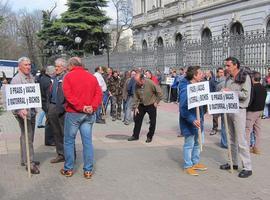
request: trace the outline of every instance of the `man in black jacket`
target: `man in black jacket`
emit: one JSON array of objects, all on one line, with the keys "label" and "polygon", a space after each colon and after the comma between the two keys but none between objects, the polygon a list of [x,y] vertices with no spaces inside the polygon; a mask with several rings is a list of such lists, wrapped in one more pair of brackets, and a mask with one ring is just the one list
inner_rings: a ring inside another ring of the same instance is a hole
[{"label": "man in black jacket", "polygon": [[45,145],[48,146],[53,146],[55,145],[54,136],[48,118],[48,94],[51,82],[51,77],[53,77],[55,73],[55,67],[53,66],[48,66],[47,68],[46,66],[46,70],[45,74],[42,75],[39,80],[41,93],[42,105],[42,109],[45,113],[46,115],[45,134]]},{"label": "man in black jacket", "polygon": [[262,85],[260,82],[261,78],[261,74],[259,72],[255,72],[254,71],[252,80],[253,84],[253,94],[252,101],[247,110],[246,127],[246,131],[247,141],[250,147],[250,135],[252,131],[254,132],[256,140],[255,145],[250,148],[250,152],[256,154],[260,154],[260,148],[259,148],[261,136],[261,124],[262,118],[261,120],[261,115],[264,109],[266,96],[267,94],[266,89]]},{"label": "man in black jacket", "polygon": [[65,100],[62,87],[62,83],[66,70],[67,63],[64,59],[60,58],[58,58],[55,62],[55,77],[53,77],[51,87],[50,85],[48,100],[48,118],[54,134],[56,147],[57,157],[51,160],[51,163],[55,163],[64,162],[64,150],[63,146],[64,130],[64,122],[65,110],[64,106]]}]

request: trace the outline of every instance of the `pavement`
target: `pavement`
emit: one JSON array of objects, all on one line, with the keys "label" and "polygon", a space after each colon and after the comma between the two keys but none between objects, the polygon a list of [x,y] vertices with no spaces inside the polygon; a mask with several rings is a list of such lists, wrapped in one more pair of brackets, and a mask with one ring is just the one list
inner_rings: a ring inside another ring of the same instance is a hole
[{"label": "pavement", "polygon": [[146,115],[139,141],[128,142],[127,138],[132,134],[133,124],[126,126],[120,121],[113,122],[110,117],[106,115],[106,124],[94,124],[93,141],[95,148],[95,165],[93,178],[89,180],[83,179],[82,144],[78,133],[76,143],[78,153],[74,177],[68,178],[60,175],[59,171],[64,163],[51,164],[49,160],[56,156],[55,148],[44,146],[44,129],[36,129],[35,140],[35,158],[41,162],[40,168],[41,174],[28,178],[25,168],[19,165],[19,143],[20,131],[16,121],[9,111],[0,116],[0,200],[30,200],[34,199],[43,200],[87,200],[91,199],[104,200],[177,200],[183,199],[188,200],[210,200],[214,199],[225,200],[268,200],[270,193],[270,157],[268,153],[270,149],[270,123],[269,119],[263,120],[262,149],[262,155],[252,155],[253,175],[246,179],[239,179],[237,171],[232,174],[226,171],[219,170],[219,165],[225,163],[227,159],[227,151],[219,147],[220,135],[208,136],[213,122],[208,114],[205,118],[205,142],[200,161],[208,167],[207,172],[201,172],[198,177],[189,176],[183,170],[182,152],[183,138],[176,136],[179,132],[178,117],[178,105],[173,103],[161,103],[158,109],[158,113],[156,133],[151,144],[145,143],[148,127]]}]

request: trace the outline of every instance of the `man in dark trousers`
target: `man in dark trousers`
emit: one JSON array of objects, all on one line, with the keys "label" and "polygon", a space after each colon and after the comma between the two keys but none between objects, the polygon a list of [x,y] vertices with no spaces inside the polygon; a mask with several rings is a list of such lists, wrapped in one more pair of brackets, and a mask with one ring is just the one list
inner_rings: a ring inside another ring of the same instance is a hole
[{"label": "man in dark trousers", "polygon": [[56,76],[52,78],[52,83],[50,87],[49,93],[48,104],[48,116],[49,122],[53,131],[56,147],[57,157],[53,159],[49,162],[54,163],[64,162],[64,150],[63,146],[64,130],[64,122],[65,110],[64,106],[65,100],[63,93],[62,84],[63,79],[66,72],[66,65],[67,65],[65,60],[61,58],[58,58],[55,62],[55,72]]},{"label": "man in dark trousers", "polygon": [[143,119],[145,114],[148,113],[150,120],[149,133],[148,131],[146,143],[150,143],[154,134],[156,126],[157,105],[160,101],[162,97],[162,95],[161,88],[157,85],[151,80],[147,79],[145,79],[143,74],[141,73],[137,73],[135,77],[136,84],[134,96],[134,103],[133,107],[134,113],[134,119],[135,125],[133,131],[133,135],[127,139],[130,141],[138,140],[142,124]]},{"label": "man in dark trousers", "polygon": [[41,94],[42,102],[42,109],[45,113],[46,115],[45,134],[45,145],[48,146],[55,146],[54,135],[51,128],[50,123],[48,119],[48,107],[49,89],[51,84],[51,80],[52,78],[55,74],[55,67],[53,66],[47,66],[46,69],[46,71],[44,75],[40,77],[39,83],[40,83]]}]

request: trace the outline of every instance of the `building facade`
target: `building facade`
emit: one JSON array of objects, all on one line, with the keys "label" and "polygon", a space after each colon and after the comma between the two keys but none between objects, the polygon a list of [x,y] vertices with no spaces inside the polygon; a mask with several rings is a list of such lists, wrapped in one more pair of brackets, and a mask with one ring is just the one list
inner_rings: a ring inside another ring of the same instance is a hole
[{"label": "building facade", "polygon": [[[259,71],[264,75],[270,65],[270,0],[133,0],[133,47],[130,51],[110,55],[110,62],[111,66],[117,68],[129,69],[135,67],[144,67],[153,70],[159,69],[162,71],[167,67],[177,68],[193,65],[199,65],[206,69],[213,69],[224,65],[224,59],[229,56],[234,56],[238,58],[243,66],[246,66]],[[100,57],[92,58],[92,65],[101,65],[104,59],[101,55]]]}]

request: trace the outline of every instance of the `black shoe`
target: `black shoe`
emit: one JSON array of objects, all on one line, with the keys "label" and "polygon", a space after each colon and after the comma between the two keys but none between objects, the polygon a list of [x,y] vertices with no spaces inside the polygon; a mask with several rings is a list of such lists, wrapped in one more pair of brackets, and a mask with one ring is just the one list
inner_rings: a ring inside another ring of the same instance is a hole
[{"label": "black shoe", "polygon": [[210,132],[210,136],[212,136],[217,134],[217,130],[213,130]]},{"label": "black shoe", "polygon": [[[31,174],[40,174],[40,171],[36,165],[32,165],[30,168]],[[26,171],[28,171],[28,167],[26,165]]]},{"label": "black shoe", "polygon": [[252,175],[252,171],[250,170],[243,170],[239,173],[238,177],[243,178],[247,178]]},{"label": "black shoe", "polygon": [[[226,164],[220,165],[220,169],[223,170],[230,170],[231,168],[229,164],[227,162]],[[238,166],[237,165],[233,165],[233,168],[234,170],[238,170]]]},{"label": "black shoe", "polygon": [[102,120],[97,120],[96,123],[103,124],[107,123],[104,121],[106,120],[104,120],[100,119]]},{"label": "black shoe", "polygon": [[145,142],[147,143],[151,143],[152,142],[152,138],[147,138]]},{"label": "black shoe", "polygon": [[41,125],[37,126],[37,128],[45,128],[45,126],[44,125]]},{"label": "black shoe", "polygon": [[128,141],[134,141],[140,139],[133,136],[132,136],[128,138]]},{"label": "black shoe", "polygon": [[63,156],[62,155],[58,155],[58,156],[50,161],[50,163],[53,163],[51,164],[55,163],[64,162],[65,160]]},{"label": "black shoe", "polygon": [[[38,161],[33,161],[31,162],[35,165],[40,165],[40,162]],[[21,162],[21,166],[26,166],[25,163]]]},{"label": "black shoe", "polygon": [[51,143],[49,144],[45,144],[45,146],[56,146],[56,144],[55,143]]}]

